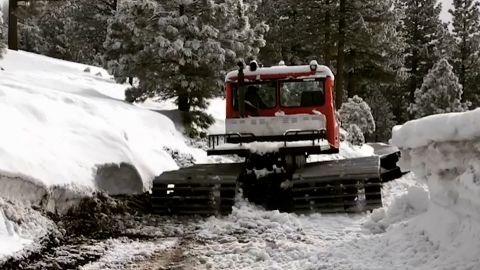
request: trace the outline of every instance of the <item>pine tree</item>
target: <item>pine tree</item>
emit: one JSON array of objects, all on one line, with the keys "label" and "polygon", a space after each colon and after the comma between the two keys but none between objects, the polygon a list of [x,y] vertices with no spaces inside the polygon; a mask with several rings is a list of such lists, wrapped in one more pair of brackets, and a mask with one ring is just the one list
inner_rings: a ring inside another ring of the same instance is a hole
[{"label": "pine tree", "polygon": [[453,68],[446,59],[441,59],[429,72],[424,81],[420,89],[415,92],[415,103],[410,107],[410,111],[414,114],[415,118],[418,118],[434,114],[465,111],[467,108],[467,104],[461,102],[462,94],[462,87],[459,83],[458,79],[453,72]]},{"label": "pine tree", "polygon": [[410,103],[415,102],[415,90],[422,85],[423,78],[428,72],[428,71],[438,59],[440,53],[436,50],[440,43],[439,39],[443,26],[439,17],[441,10],[441,4],[437,4],[437,0],[399,0],[397,4],[404,11],[404,16],[401,27],[403,37],[405,38],[406,46],[405,52],[406,57],[405,62],[405,68],[409,76],[407,83],[408,95]]},{"label": "pine tree", "polygon": [[129,77],[137,78],[139,82],[126,91],[127,101],[142,101],[149,97],[157,96],[164,99],[175,98],[180,111],[189,113],[186,120],[200,126],[211,121],[205,114],[194,110],[206,108],[209,97],[222,94],[223,83],[225,71],[234,67],[238,60],[245,61],[254,58],[265,43],[262,35],[269,29],[263,22],[252,26],[247,15],[255,12],[257,1],[227,0],[218,1],[204,0],[176,0],[162,3],[150,0],[121,1],[115,16],[110,23],[106,42],[105,64],[118,80],[124,80]]},{"label": "pine tree", "polygon": [[100,57],[104,52],[103,43],[105,40],[107,32],[108,19],[113,17],[116,7],[116,0],[93,1],[87,0],[72,0],[70,1],[51,1],[45,2],[41,9],[37,7],[31,11],[25,12],[28,15],[22,17],[19,24],[20,35],[19,44],[21,49],[61,59],[89,64],[100,64]]},{"label": "pine tree", "polygon": [[480,106],[480,68],[479,70],[480,62],[480,3],[473,0],[453,0],[453,9],[449,10],[453,17],[452,30],[455,41],[455,45],[453,51],[453,64],[455,73],[458,75],[459,81],[464,90],[464,99],[472,102],[475,108]]},{"label": "pine tree", "polygon": [[327,34],[333,34],[331,28],[333,20],[325,21],[325,19],[332,10],[332,0],[305,1],[300,4],[295,0],[263,0],[257,13],[271,27],[265,37],[267,41],[266,46],[261,49],[260,58],[259,60],[266,65],[277,65],[279,61],[283,61],[288,65],[305,64],[314,59],[327,65],[330,65],[329,61],[332,56],[326,56],[326,50],[321,48],[327,48],[326,40],[331,40]]},{"label": "pine tree", "polygon": [[345,77],[347,94],[350,97],[357,95],[368,97],[373,85],[378,85],[382,88],[395,83],[398,70],[402,67],[404,59],[402,52],[404,49],[404,40],[397,31],[398,23],[400,19],[399,15],[393,8],[393,1],[364,0],[362,1],[348,1],[348,14],[345,50]]},{"label": "pine tree", "polygon": [[[362,132],[362,138],[364,134],[372,134],[375,130],[375,121],[372,114],[371,109],[367,103],[363,99],[358,96],[353,97],[348,99],[348,101],[343,103],[339,111],[340,118],[342,127],[348,132],[355,132],[350,136],[354,136],[351,138],[356,138],[355,141],[358,142],[357,138],[359,137],[358,132],[355,131],[358,129]],[[364,139],[360,140],[364,142]]]},{"label": "pine tree", "polygon": [[353,124],[349,126],[346,131],[347,133],[346,141],[350,142],[351,144],[360,146],[364,144],[365,143],[365,139],[364,135],[361,130],[356,124]]},{"label": "pine tree", "polygon": [[367,88],[371,85],[392,85],[396,84],[398,70],[403,66],[403,60],[404,40],[397,30],[400,17],[397,10],[393,9],[393,0],[382,1],[378,0],[359,0],[349,1],[329,0],[305,1],[300,4],[295,0],[267,0],[262,2],[261,11],[264,17],[271,28],[266,36],[267,46],[261,49],[261,61],[274,66],[280,59],[289,64],[307,63],[310,59],[316,59],[332,68],[336,76],[336,105],[340,106],[346,97],[357,95],[368,96]]}]

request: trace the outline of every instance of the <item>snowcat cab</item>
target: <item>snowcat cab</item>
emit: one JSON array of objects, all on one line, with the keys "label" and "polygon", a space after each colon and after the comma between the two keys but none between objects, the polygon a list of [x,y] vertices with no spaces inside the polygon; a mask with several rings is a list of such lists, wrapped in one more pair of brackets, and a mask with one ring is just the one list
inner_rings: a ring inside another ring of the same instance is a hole
[{"label": "snowcat cab", "polygon": [[270,209],[300,213],[323,212],[356,212],[374,209],[381,206],[381,182],[399,177],[400,171],[396,165],[399,155],[399,150],[387,145],[377,144],[372,145],[378,155],[363,158],[341,159],[318,162],[306,162],[309,156],[319,154],[334,154],[339,152],[339,126],[336,118],[333,95],[334,77],[330,69],[313,61],[309,65],[260,67],[254,62],[245,68],[240,64],[238,69],[227,74],[225,83],[226,107],[225,134],[210,134],[207,155],[234,155],[244,158],[244,163],[200,164],[174,171],[165,172],[153,180],[152,199],[153,212],[159,214],[226,214],[230,212],[236,196],[240,193],[249,200]]},{"label": "snowcat cab", "polygon": [[[328,67],[318,65],[316,61],[312,61],[309,66],[278,66],[267,68],[258,68],[256,62],[252,62],[247,70],[243,71],[243,66],[237,71],[229,72],[226,77],[226,134],[214,135],[209,136],[210,155],[217,155],[234,154],[244,157],[251,155],[252,145],[241,145],[245,143],[260,142],[255,145],[260,147],[264,145],[277,151],[289,160],[294,159],[301,160],[312,154],[339,153],[339,127],[336,120],[333,99],[333,93],[334,75]],[[215,147],[223,139],[227,144],[220,147]],[[272,142],[281,142],[282,144],[272,144]],[[228,144],[239,144],[232,147]]]}]

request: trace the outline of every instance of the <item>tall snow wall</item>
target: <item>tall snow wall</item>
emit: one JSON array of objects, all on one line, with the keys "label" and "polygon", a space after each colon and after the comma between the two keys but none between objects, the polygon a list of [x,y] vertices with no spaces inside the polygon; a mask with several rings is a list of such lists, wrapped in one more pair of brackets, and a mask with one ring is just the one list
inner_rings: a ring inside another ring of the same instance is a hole
[{"label": "tall snow wall", "polygon": [[451,265],[442,265],[442,267],[454,267],[448,269],[480,269],[480,260],[478,256],[480,249],[480,108],[475,110],[463,113],[454,113],[435,115],[408,122],[402,126],[395,127],[393,131],[392,143],[398,146],[402,153],[400,164],[403,170],[408,170],[414,173],[417,180],[427,184],[429,193],[429,203],[427,212],[414,221],[425,233],[429,240],[440,249],[448,250],[452,260],[444,258],[442,263],[451,262]]}]

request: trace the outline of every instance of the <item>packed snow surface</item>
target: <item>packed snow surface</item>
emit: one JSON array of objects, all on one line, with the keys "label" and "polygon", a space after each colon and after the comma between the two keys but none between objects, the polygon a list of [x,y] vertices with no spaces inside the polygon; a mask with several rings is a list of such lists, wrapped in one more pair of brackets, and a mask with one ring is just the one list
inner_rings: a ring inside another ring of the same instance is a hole
[{"label": "packed snow surface", "polygon": [[430,116],[407,123],[400,127],[395,128],[393,134],[393,141],[402,151],[402,156],[400,164],[403,169],[413,171],[417,179],[428,186],[429,196],[428,211],[409,222],[406,228],[411,231],[422,231],[427,239],[437,247],[438,258],[432,258],[432,269],[480,269],[480,215],[480,150],[480,128],[478,121],[480,114],[480,109],[462,113],[454,113]]},{"label": "packed snow surface", "polygon": [[[187,252],[187,256],[198,257],[200,262],[193,267],[200,269],[369,269],[415,269],[422,264],[415,261],[430,252],[435,253],[435,247],[423,238],[418,239],[420,234],[410,234],[402,230],[395,230],[394,227],[400,227],[411,218],[425,211],[425,206],[428,200],[423,186],[415,182],[412,175],[409,174],[395,182],[385,184],[384,191],[386,208],[378,210],[374,215],[348,215],[344,214],[326,215],[314,214],[305,216],[264,210],[244,201],[237,202],[231,216],[220,218],[212,217],[199,224],[196,233],[204,245],[192,248]],[[423,250],[416,250],[416,244],[424,245]],[[404,239],[402,243],[394,242],[400,238]],[[429,269],[425,263],[420,269]],[[409,259],[413,254],[416,259]],[[399,197],[393,198],[392,193]]]}]

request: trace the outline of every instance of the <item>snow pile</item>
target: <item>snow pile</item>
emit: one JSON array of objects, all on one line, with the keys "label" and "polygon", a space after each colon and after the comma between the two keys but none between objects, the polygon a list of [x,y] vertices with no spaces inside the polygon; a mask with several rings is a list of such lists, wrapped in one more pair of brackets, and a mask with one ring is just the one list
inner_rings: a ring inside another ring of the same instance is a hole
[{"label": "snow pile", "polygon": [[413,186],[408,188],[406,193],[394,199],[388,208],[382,208],[374,210],[369,219],[363,226],[374,233],[383,233],[393,224],[407,220],[412,217],[414,217],[426,211],[428,206],[428,193],[424,188]]},{"label": "snow pile", "polygon": [[33,249],[32,244],[39,244],[38,241],[48,233],[54,226],[53,222],[42,215],[39,212],[27,207],[9,202],[1,198],[0,199],[0,263],[2,262],[2,258],[6,258],[21,250],[26,246],[30,246]]},{"label": "snow pile", "polygon": [[24,52],[9,51],[0,62],[4,70],[0,71],[0,120],[4,127],[0,135],[0,179],[2,186],[0,197],[25,200],[37,204],[42,204],[46,194],[50,196],[46,200],[58,199],[69,200],[73,194],[86,193],[101,189],[112,194],[123,193],[138,193],[149,189],[153,177],[166,170],[179,168],[163,146],[169,146],[172,150],[192,155],[197,161],[206,160],[205,152],[191,148],[185,144],[184,138],[176,129],[171,120],[161,114],[123,102],[125,85],[116,84],[103,69],[54,59]]},{"label": "snow pile", "polygon": [[410,220],[405,226],[404,231],[409,230],[412,234],[419,233],[436,248],[435,253],[437,258],[430,258],[429,264],[432,269],[476,269],[480,268],[480,223],[480,158],[480,128],[478,121],[480,114],[480,109],[464,113],[454,113],[430,116],[425,118],[409,122],[402,126],[394,129],[392,141],[402,150],[401,166],[403,170],[411,170],[419,180],[428,186],[429,195],[428,210],[424,213]]}]

